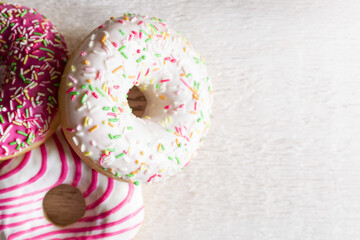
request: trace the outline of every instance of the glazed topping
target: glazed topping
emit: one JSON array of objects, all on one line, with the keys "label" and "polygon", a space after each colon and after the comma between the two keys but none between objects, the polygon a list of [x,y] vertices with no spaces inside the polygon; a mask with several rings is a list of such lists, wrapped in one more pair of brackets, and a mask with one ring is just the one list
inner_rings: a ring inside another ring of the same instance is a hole
[{"label": "glazed topping", "polygon": [[[61,109],[65,109],[61,115],[68,140],[77,146],[76,152],[83,158],[87,158],[118,177],[136,184],[164,180],[180,171],[187,165],[201,144],[209,126],[210,114],[212,102],[212,90],[210,81],[206,71],[205,62],[186,40],[176,31],[168,27],[164,21],[153,17],[126,14],[122,17],[109,20],[93,32],[73,54],[68,64],[68,70],[64,76],[60,93],[65,101],[60,103]],[[138,118],[132,113],[127,100],[127,93],[134,85],[139,87],[147,99],[147,107],[143,118]]]},{"label": "glazed topping", "polygon": [[0,80],[0,159],[4,157],[12,155],[19,151],[29,147],[35,142],[42,140],[57,112],[57,94],[61,75],[65,66],[67,58],[67,49],[62,36],[46,17],[37,12],[36,10],[18,5],[10,5],[3,2],[0,6],[0,61],[5,70],[5,75]]}]

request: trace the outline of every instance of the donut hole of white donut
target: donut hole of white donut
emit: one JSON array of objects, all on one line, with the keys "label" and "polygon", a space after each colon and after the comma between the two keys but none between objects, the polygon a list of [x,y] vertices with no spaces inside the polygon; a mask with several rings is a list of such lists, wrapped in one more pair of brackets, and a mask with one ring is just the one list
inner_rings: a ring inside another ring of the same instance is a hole
[{"label": "donut hole of white donut", "polygon": [[145,96],[142,92],[137,86],[133,86],[129,91],[127,95],[128,95],[127,99],[129,105],[132,110],[132,112],[136,117],[141,118],[145,115],[144,114],[147,104],[147,100]]},{"label": "donut hole of white donut", "polygon": [[54,224],[60,226],[66,226],[76,222],[85,215],[86,208],[85,201],[80,190],[70,185],[63,184],[49,190],[45,196],[43,200],[43,208],[44,214],[47,218],[50,221]]}]

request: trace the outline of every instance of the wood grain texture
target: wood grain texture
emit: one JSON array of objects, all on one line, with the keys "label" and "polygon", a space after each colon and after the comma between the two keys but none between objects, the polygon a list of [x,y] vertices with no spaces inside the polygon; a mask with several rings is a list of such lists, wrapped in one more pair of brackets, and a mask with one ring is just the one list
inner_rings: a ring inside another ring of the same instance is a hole
[{"label": "wood grain texture", "polygon": [[17,0],[16,2],[35,7],[50,18],[64,34],[71,50],[91,31],[110,16],[117,16],[125,12],[133,12],[159,16],[181,31],[207,60],[208,70],[213,81],[215,98],[212,126],[204,146],[184,173],[166,183],[144,187],[146,218],[142,229],[137,236],[138,240],[170,239],[174,240],[223,239],[264,240],[311,240],[358,240],[360,235],[360,129],[359,125],[360,119],[360,2],[355,0],[341,1],[300,0],[296,1],[279,0],[263,1],[254,0],[214,1],[171,0],[135,1],[99,0],[95,1]]},{"label": "wood grain texture", "polygon": [[43,202],[43,211],[47,219],[56,225],[62,226],[66,226],[71,224],[75,222],[84,216],[86,210],[86,206],[85,201],[80,190],[70,185],[62,184],[58,186],[49,190],[45,196]]}]

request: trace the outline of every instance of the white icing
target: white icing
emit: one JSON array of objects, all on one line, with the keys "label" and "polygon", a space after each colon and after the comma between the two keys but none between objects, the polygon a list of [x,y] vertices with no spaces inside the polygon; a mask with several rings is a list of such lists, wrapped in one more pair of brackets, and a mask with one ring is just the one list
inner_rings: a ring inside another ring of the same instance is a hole
[{"label": "white icing", "polygon": [[[0,240],[11,239],[55,239],[73,237],[102,235],[101,239],[132,239],[138,231],[144,216],[141,188],[130,183],[118,182],[99,174],[77,158],[74,158],[62,133],[58,130],[44,145],[16,158],[0,164]],[[55,226],[45,218],[42,209],[42,200],[49,189],[60,184],[70,184],[77,187],[83,195],[87,192],[93,181],[94,191],[85,198],[86,207],[90,206],[108,192],[109,196],[102,202],[94,208],[86,210],[85,216],[75,223],[64,227]],[[64,150],[66,164],[62,164],[58,148],[55,141],[56,136]],[[99,216],[109,211],[114,211],[104,218],[88,219],[92,216]],[[75,233],[70,229],[90,228],[102,228],[101,229],[83,230]],[[74,180],[80,175],[76,173],[76,166],[81,168],[81,176],[79,180]],[[47,153],[47,161],[42,162],[44,156],[41,151],[45,149]],[[27,156],[31,157],[22,169],[21,166],[23,159],[24,163]],[[66,165],[68,166],[68,170],[63,179],[61,177]],[[114,184],[112,190],[106,191],[110,184]],[[40,176],[36,181],[30,182],[35,176]],[[40,170],[44,167],[45,162],[47,166],[42,174]],[[91,174],[97,175],[97,184]],[[16,173],[11,176],[11,172],[21,169]],[[51,233],[55,231],[60,231],[57,235]],[[41,237],[42,234],[50,234],[46,237]],[[61,231],[71,231],[65,233]],[[17,189],[11,189],[17,186]],[[81,221],[86,219],[90,221]],[[18,204],[18,206],[10,207]]]},{"label": "white icing", "polygon": [[[84,149],[76,149],[81,158],[87,158],[125,180],[129,180],[137,184],[164,180],[177,173],[190,162],[192,157],[199,148],[209,125],[212,102],[211,84],[206,72],[204,61],[185,39],[163,22],[156,19],[135,15],[124,15],[124,17],[108,21],[90,35],[72,55],[62,81],[60,91],[60,109],[64,109],[61,115],[64,130],[70,142],[75,135],[80,144],[84,144]],[[126,94],[135,84],[143,91],[148,103],[143,119],[132,114],[127,102]],[[88,102],[97,107],[90,111],[81,107]],[[95,70],[95,76],[83,75],[89,67]],[[92,118],[92,124],[84,124],[84,118]],[[78,132],[86,132],[82,137]],[[95,145],[90,142],[94,140],[98,143]],[[85,126],[77,131],[79,125]],[[70,80],[77,79],[77,84]],[[113,149],[105,148],[111,145]]]}]

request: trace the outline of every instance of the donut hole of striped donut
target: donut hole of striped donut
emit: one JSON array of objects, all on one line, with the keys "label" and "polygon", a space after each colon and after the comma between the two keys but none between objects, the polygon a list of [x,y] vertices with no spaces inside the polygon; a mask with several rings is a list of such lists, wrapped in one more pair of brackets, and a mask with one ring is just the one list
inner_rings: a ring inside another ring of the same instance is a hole
[{"label": "donut hole of striped donut", "polygon": [[145,110],[147,106],[147,100],[145,96],[141,90],[136,86],[133,86],[129,91],[127,95],[128,95],[127,99],[129,105],[132,110],[132,112],[136,117],[141,118],[144,116]]},{"label": "donut hole of striped donut", "polygon": [[56,225],[62,226],[66,226],[76,222],[84,216],[86,210],[86,206],[85,201],[80,190],[79,189],[67,184],[62,184],[49,190],[46,194],[43,200],[43,208],[44,214],[50,221]]}]

